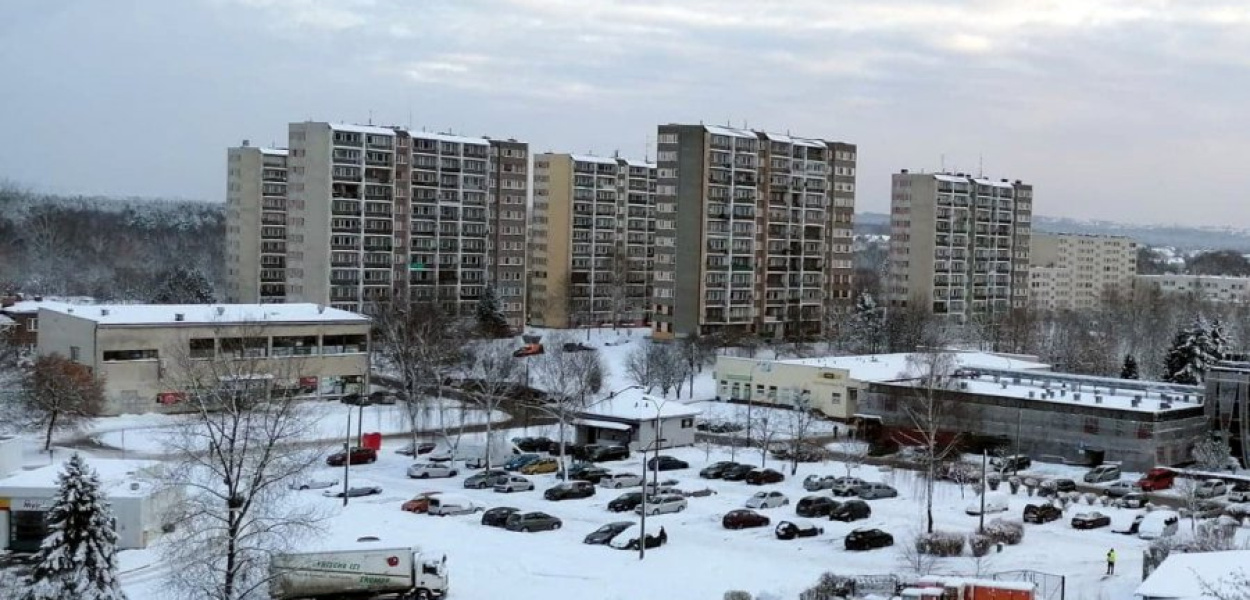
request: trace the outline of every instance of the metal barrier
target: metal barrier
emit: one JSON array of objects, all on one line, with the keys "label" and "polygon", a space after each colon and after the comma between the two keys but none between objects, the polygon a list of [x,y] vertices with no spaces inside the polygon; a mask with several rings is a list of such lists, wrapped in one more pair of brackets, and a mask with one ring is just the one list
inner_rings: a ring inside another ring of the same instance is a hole
[{"label": "metal barrier", "polygon": [[1037,586],[1036,598],[1047,600],[1064,600],[1066,592],[1066,577],[1032,570],[1014,570],[997,573],[992,576],[994,580],[1007,581],[1024,581],[1033,583]]}]

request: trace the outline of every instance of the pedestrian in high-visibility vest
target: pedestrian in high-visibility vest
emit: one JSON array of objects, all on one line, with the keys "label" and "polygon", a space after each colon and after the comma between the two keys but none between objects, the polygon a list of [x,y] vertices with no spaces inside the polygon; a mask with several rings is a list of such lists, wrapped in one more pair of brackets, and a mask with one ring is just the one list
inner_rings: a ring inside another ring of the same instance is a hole
[{"label": "pedestrian in high-visibility vest", "polygon": [[1116,559],[1116,553],[1113,547],[1108,551],[1106,559],[1107,561],[1107,575],[1112,575],[1114,574]]}]

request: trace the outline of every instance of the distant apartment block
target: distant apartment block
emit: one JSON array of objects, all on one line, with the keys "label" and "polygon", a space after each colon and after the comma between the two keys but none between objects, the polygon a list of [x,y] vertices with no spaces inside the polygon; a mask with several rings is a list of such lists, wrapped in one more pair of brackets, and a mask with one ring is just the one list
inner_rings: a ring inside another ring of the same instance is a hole
[{"label": "distant apartment block", "polygon": [[241,146],[228,149],[227,176],[226,247],[227,301],[239,303],[281,303],[286,301],[287,187],[287,151],[283,149],[253,147],[245,139]]},{"label": "distant apartment block", "polygon": [[831,313],[850,305],[852,276],[852,225],[855,197],[856,145],[720,126],[661,124],[658,131],[653,334],[658,338],[721,332],[751,333],[768,339],[805,337],[820,334]]},{"label": "distant apartment block", "polygon": [[1033,307],[1045,310],[1088,310],[1099,305],[1105,294],[1113,290],[1130,290],[1136,271],[1137,244],[1127,237],[1119,236],[1054,233],[1034,233],[1031,237],[1029,283],[1030,302]]},{"label": "distant apartment block", "polygon": [[397,128],[306,122],[290,124],[288,225],[287,238],[287,290],[290,301],[323,303],[344,310],[367,311],[376,303],[400,300],[436,302],[452,314],[471,314],[486,286],[494,285],[504,313],[515,327],[523,324],[527,206],[529,186],[528,149],[526,143],[411,131]]},{"label": "distant apartment block", "polygon": [[529,321],[532,325],[563,328],[613,323],[639,325],[649,322],[654,258],[653,237],[655,233],[655,165],[642,161],[581,155],[548,153],[534,156],[534,201],[531,234]]},{"label": "distant apartment block", "polygon": [[1027,306],[1029,298],[1030,235],[1033,195],[1033,187],[1020,181],[996,180],[959,174],[933,173],[912,173],[904,170],[892,176],[890,249],[886,293],[890,306],[901,307],[918,304],[929,308],[935,314],[962,322],[975,315],[1002,313]]},{"label": "distant apartment block", "polygon": [[1161,275],[1136,275],[1133,281],[1134,289],[1149,290],[1156,290],[1167,296],[1182,296],[1196,300],[1217,303],[1240,304],[1250,302],[1250,278],[1244,277],[1197,275],[1182,274],[1165,274]]}]

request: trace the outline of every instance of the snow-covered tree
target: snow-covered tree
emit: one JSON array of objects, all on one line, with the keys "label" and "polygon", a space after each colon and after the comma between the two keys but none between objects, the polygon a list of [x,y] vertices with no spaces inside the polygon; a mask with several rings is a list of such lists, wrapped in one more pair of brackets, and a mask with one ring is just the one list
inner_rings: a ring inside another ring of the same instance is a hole
[{"label": "snow-covered tree", "polygon": [[487,338],[498,338],[507,337],[510,333],[510,327],[500,307],[497,295],[493,287],[488,285],[482,291],[476,309],[476,317],[479,333]]},{"label": "snow-covered tree", "polygon": [[1197,441],[1194,445],[1192,455],[1196,467],[1201,470],[1212,471],[1223,469],[1228,465],[1231,457],[1231,450],[1229,444],[1221,438],[1213,436],[1209,436]]},{"label": "snow-covered tree", "polygon": [[1207,367],[1216,359],[1214,355],[1215,350],[1205,320],[1198,316],[1189,327],[1181,328],[1177,333],[1165,358],[1163,381],[1175,383],[1197,385],[1201,383]]},{"label": "snow-covered tree", "polygon": [[1208,348],[1212,361],[1221,360],[1228,351],[1234,342],[1231,336],[1227,333],[1221,320],[1217,317],[1212,322],[1207,335],[1209,342]]},{"label": "snow-covered tree", "polygon": [[212,285],[202,272],[196,269],[189,269],[180,265],[172,268],[159,276],[158,287],[150,300],[155,304],[207,304],[215,301],[215,293]]},{"label": "snow-covered tree", "polygon": [[1124,360],[1120,377],[1123,379],[1135,380],[1140,379],[1138,366],[1135,357],[1131,354],[1126,354]]},{"label": "snow-covered tree", "polygon": [[854,354],[872,354],[880,352],[884,349],[885,341],[885,321],[883,308],[879,307],[870,293],[860,293],[855,306],[846,324],[844,340],[844,346]]},{"label": "snow-covered tree", "polygon": [[58,492],[53,504],[47,513],[48,533],[35,557],[35,566],[20,597],[25,600],[125,600],[117,576],[116,540],[111,512],[106,504],[98,476],[76,452],[64,465],[64,470],[58,477]]}]

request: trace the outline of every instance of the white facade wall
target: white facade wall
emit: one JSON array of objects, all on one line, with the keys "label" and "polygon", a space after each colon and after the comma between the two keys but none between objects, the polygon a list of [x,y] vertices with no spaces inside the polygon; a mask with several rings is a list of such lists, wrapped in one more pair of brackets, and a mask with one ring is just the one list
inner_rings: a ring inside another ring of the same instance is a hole
[{"label": "white facade wall", "polygon": [[1184,295],[1209,302],[1239,304],[1250,302],[1250,278],[1240,277],[1211,276],[1180,274],[1166,274],[1164,275],[1137,275],[1134,280],[1134,286],[1139,289],[1156,289],[1166,295]]}]

